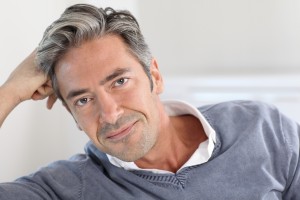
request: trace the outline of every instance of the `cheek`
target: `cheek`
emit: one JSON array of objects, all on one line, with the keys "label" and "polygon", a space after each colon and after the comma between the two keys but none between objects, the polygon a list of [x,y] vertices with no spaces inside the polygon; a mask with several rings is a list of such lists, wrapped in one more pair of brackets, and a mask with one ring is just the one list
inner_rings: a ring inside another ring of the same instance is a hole
[{"label": "cheek", "polygon": [[159,99],[157,95],[152,93],[151,93],[149,88],[147,88],[148,90],[148,92],[142,91],[144,92],[137,93],[135,97],[133,97],[131,98],[136,100],[134,101],[132,101],[132,106],[135,111],[139,112],[144,115],[145,118],[147,122],[146,123],[150,126],[149,128],[153,129],[157,129],[158,124],[160,119],[159,113],[158,102]]},{"label": "cheek", "polygon": [[95,112],[89,113],[84,112],[80,112],[80,113],[72,111],[72,115],[76,122],[78,127],[84,132],[87,134],[90,139],[94,140],[94,138],[96,138],[98,127],[99,123],[98,122],[97,116]]},{"label": "cheek", "polygon": [[138,104],[136,106],[140,105],[147,104],[152,101],[153,94],[151,91],[150,85],[148,82],[150,80],[146,79],[148,80],[143,80],[147,82],[136,82],[135,81],[134,85],[130,90],[126,91],[126,93],[122,95],[121,100],[121,102],[125,102],[124,101],[134,104]]}]

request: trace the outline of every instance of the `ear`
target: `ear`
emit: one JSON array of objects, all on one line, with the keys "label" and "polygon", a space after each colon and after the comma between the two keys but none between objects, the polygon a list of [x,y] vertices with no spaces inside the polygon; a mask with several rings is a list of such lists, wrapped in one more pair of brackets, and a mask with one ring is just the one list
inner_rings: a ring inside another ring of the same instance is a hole
[{"label": "ear", "polygon": [[162,93],[164,88],[163,81],[161,74],[159,70],[157,62],[155,58],[153,58],[151,62],[150,71],[152,77],[153,85],[153,90],[156,94],[160,94]]},{"label": "ear", "polygon": [[76,124],[77,128],[81,131],[82,131],[82,129],[74,117],[67,104],[63,101],[62,102],[62,103],[65,108],[72,116]]}]

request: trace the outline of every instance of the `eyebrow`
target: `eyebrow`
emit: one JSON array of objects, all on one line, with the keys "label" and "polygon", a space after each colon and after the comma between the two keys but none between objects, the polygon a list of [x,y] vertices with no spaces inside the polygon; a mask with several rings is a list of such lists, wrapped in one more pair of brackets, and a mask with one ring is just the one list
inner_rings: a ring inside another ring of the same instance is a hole
[{"label": "eyebrow", "polygon": [[66,98],[68,100],[73,98],[74,97],[78,96],[87,92],[88,92],[88,89],[81,89],[79,90],[71,90],[68,94]]},{"label": "eyebrow", "polygon": [[[123,74],[131,70],[128,68],[118,68],[109,75],[102,80],[100,81],[100,85],[104,85],[106,83]],[[68,100],[85,93],[89,91],[88,89],[81,89],[77,90],[71,90],[68,94],[66,98]]]},{"label": "eyebrow", "polygon": [[125,73],[130,71],[130,69],[128,68],[119,68],[117,69],[105,78],[103,79],[105,80],[100,81],[100,85],[104,85],[105,83],[110,81],[119,76]]}]

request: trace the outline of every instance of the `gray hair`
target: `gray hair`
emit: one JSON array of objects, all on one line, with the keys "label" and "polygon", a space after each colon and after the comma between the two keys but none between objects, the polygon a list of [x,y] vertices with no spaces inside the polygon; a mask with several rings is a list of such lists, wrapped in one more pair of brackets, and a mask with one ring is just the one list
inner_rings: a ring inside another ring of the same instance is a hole
[{"label": "gray hair", "polygon": [[55,21],[47,28],[41,41],[37,49],[36,60],[38,67],[51,79],[53,88],[59,98],[63,100],[58,88],[57,80],[54,69],[56,64],[62,56],[66,54],[71,48],[80,46],[83,43],[110,34],[120,36],[128,48],[129,52],[139,61],[148,77],[150,81],[151,91],[153,87],[150,71],[150,68],[152,57],[150,50],[144,39],[137,21],[133,15],[128,11],[123,10],[117,11],[111,8],[102,9],[88,4],[76,4],[66,9],[59,19]]}]

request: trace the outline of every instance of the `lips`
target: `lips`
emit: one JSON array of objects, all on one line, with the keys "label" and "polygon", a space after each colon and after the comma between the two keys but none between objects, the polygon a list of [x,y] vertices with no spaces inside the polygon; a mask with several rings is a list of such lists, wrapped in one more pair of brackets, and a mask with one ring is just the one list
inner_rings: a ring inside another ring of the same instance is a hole
[{"label": "lips", "polygon": [[115,131],[113,131],[107,134],[107,139],[113,141],[117,141],[121,140],[127,136],[131,133],[134,126],[136,122],[126,125]]}]

